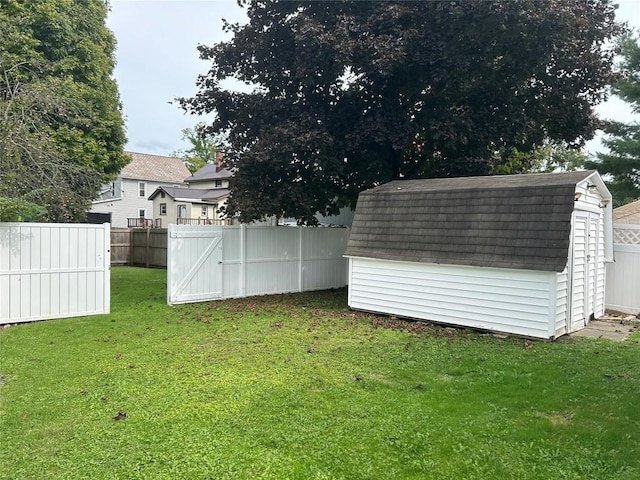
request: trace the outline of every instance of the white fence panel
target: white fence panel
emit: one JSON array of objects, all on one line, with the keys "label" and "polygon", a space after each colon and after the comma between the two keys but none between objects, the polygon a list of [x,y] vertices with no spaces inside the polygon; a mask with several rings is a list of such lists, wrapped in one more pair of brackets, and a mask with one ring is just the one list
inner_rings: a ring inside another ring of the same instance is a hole
[{"label": "white fence panel", "polygon": [[110,225],[11,223],[0,223],[0,324],[110,313]]},{"label": "white fence panel", "polygon": [[631,225],[615,224],[614,229],[614,254],[615,262],[607,265],[606,286],[606,305],[607,309],[633,314],[640,312],[640,225]]},{"label": "white fence panel", "polygon": [[[342,287],[346,285],[348,262],[343,257],[350,229],[340,228],[273,227],[243,225],[218,227],[203,226],[169,225],[167,299],[170,304],[269,294],[305,291]],[[206,254],[206,240],[198,245],[188,238],[196,237],[213,239],[219,235],[221,239],[216,248],[220,248],[220,256],[212,260]]]}]

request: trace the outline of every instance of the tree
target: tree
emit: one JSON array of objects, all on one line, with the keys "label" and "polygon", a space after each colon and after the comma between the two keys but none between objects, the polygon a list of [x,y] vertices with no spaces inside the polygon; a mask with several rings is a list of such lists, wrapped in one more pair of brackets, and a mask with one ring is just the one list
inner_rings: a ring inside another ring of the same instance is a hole
[{"label": "tree", "polygon": [[116,42],[105,24],[106,5],[103,1],[61,2],[54,0],[31,1],[1,0],[0,5],[0,113],[3,119],[0,128],[0,219],[37,219],[47,221],[76,221],[84,218],[85,212],[103,182],[115,176],[128,161],[123,149],[125,139],[123,122],[116,83],[111,77],[114,65],[113,54]]},{"label": "tree", "polygon": [[[609,152],[605,153],[597,153],[596,158],[585,162],[586,168],[596,168],[604,177],[613,197],[614,206],[624,205],[640,197],[640,126],[638,122],[627,124],[615,121],[609,121],[605,125],[606,136],[602,143],[608,148]],[[624,36],[621,42],[622,61],[620,67],[621,78],[613,85],[613,92],[622,99],[629,103],[634,113],[640,114],[640,43],[631,36]]]},{"label": "tree", "polygon": [[[242,220],[282,214],[313,222],[314,213],[334,214],[341,205],[353,204],[360,190],[394,179],[484,174],[496,171],[503,157],[495,152],[530,151],[548,139],[578,146],[593,135],[597,124],[591,106],[604,99],[615,50],[606,43],[624,29],[614,21],[615,7],[607,0],[435,1],[423,2],[375,1],[247,1],[249,24],[226,26],[234,38],[210,47],[199,46],[201,58],[214,61],[209,72],[198,79],[198,94],[180,100],[184,110],[196,114],[216,112],[208,131],[229,131],[230,161],[237,167],[229,207],[231,213],[240,212]],[[222,82],[231,77],[255,87],[250,93],[225,89]]]},{"label": "tree", "polygon": [[66,83],[50,77],[36,78],[34,64],[29,67],[30,80],[26,83],[19,80],[26,65],[17,65],[6,69],[0,54],[0,116],[3,120],[0,125],[0,221],[73,221],[84,217],[87,206],[104,177],[80,164],[68,162],[47,127],[60,119],[68,118],[70,106],[64,90]]},{"label": "tree", "polygon": [[193,128],[186,128],[182,130],[182,139],[188,141],[192,146],[186,150],[179,150],[172,153],[172,156],[182,159],[188,169],[192,174],[207,164],[216,162],[217,158],[217,154],[221,151],[224,140],[224,136],[220,134],[213,135],[205,132],[206,127],[203,123],[199,123]]},{"label": "tree", "polygon": [[496,152],[497,157],[493,162],[496,166],[492,174],[515,174],[529,172],[549,173],[556,171],[573,171],[581,168],[586,160],[586,155],[578,149],[570,146],[565,142],[556,142],[545,140],[542,144],[527,152],[522,152],[514,147],[507,151]]}]

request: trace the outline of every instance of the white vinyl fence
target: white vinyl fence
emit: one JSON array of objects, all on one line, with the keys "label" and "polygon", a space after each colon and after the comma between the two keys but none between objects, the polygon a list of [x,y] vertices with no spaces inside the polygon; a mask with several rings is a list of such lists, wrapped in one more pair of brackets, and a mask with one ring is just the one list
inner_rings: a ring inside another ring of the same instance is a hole
[{"label": "white vinyl fence", "polygon": [[0,223],[0,324],[4,324],[38,320],[110,313],[110,225],[11,223]]},{"label": "white vinyl fence", "polygon": [[204,226],[170,225],[168,231],[167,278],[167,303],[173,304],[258,295],[316,290],[343,287],[347,281],[347,260],[343,257],[349,234],[349,228],[274,227],[238,225],[234,226]]},{"label": "white vinyl fence", "polygon": [[615,262],[607,265],[606,284],[606,305],[607,309],[633,314],[640,312],[640,225],[631,225],[615,224],[614,229],[614,254]]}]

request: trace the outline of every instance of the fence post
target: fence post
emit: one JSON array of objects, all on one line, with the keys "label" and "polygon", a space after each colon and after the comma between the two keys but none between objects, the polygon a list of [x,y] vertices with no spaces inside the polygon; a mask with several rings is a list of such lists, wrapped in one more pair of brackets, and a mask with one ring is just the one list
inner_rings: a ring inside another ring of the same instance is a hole
[{"label": "fence post", "polygon": [[303,291],[303,272],[304,268],[303,255],[303,227],[298,226],[299,236],[299,270],[298,287],[298,291],[301,292]]},{"label": "fence post", "polygon": [[145,258],[146,268],[149,268],[150,264],[150,228],[146,228],[146,247]]},{"label": "fence post", "polygon": [[107,314],[110,313],[110,280],[111,258],[111,228],[110,223],[104,223],[103,226],[104,229],[103,234],[104,241],[103,262],[102,268],[104,269],[103,274],[103,280],[104,284],[103,289],[103,312]]},{"label": "fence post", "polygon": [[240,287],[240,292],[242,297],[246,296],[246,225],[241,223],[240,228]]},{"label": "fence post", "polygon": [[134,257],[133,254],[133,229],[129,228],[128,231],[128,236],[129,242],[127,255],[128,259],[128,265],[133,265],[133,261]]},{"label": "fence post", "polygon": [[172,306],[172,297],[171,299],[172,287],[173,275],[174,273],[172,268],[173,262],[173,252],[175,247],[173,244],[172,239],[174,236],[174,231],[178,227],[174,224],[169,223],[167,230],[167,279],[166,283],[167,287],[167,304]]}]

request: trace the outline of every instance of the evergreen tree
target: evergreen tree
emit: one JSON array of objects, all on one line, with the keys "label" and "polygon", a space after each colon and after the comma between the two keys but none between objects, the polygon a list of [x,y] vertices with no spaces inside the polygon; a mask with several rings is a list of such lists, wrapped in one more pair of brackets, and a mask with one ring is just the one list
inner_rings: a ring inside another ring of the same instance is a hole
[{"label": "evergreen tree", "polygon": [[[640,198],[640,125],[637,121],[630,124],[626,124],[615,121],[607,121],[605,127],[606,136],[602,143],[609,149],[607,153],[598,153],[596,157],[584,163],[587,168],[595,168],[603,175],[612,194],[615,206],[620,206]],[[625,36],[621,42],[622,60],[621,65],[620,78],[613,86],[613,92],[630,105],[635,114],[640,114],[640,43],[631,36]]]}]

